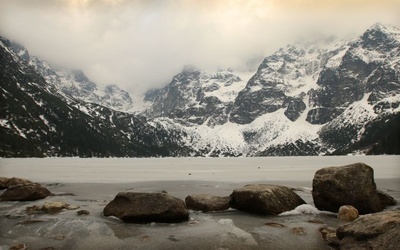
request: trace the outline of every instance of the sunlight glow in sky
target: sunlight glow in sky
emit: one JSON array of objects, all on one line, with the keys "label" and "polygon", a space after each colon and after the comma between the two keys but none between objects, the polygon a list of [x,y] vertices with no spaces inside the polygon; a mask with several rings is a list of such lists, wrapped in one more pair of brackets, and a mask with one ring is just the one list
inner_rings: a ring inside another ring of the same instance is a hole
[{"label": "sunlight glow in sky", "polygon": [[209,68],[224,66],[240,70],[253,70],[257,64],[248,64],[252,61],[260,62],[263,58],[281,47],[300,38],[326,35],[347,36],[351,34],[359,35],[366,29],[378,21],[400,27],[400,1],[396,0],[188,0],[6,0],[0,0],[0,35],[18,42],[27,47],[31,54],[39,56],[53,65],[58,65],[82,69],[93,81],[101,83],[114,83],[131,91],[164,85],[187,64]]}]

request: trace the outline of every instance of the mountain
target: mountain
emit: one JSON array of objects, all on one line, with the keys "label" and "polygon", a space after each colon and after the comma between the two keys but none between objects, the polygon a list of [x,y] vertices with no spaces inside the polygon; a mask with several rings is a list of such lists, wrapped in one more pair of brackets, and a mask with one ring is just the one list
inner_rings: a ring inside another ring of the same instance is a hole
[{"label": "mountain", "polygon": [[265,156],[355,154],[400,154],[400,32],[397,28],[377,23],[353,40],[342,40],[331,37],[323,40],[297,43],[284,47],[263,59],[255,72],[240,72],[225,68],[213,70],[187,66],[162,88],[149,90],[143,98],[148,108],[139,115],[131,114],[133,102],[129,94],[115,85],[102,86],[93,82],[80,71],[55,69],[40,59],[30,55],[26,49],[5,39],[0,40],[1,105],[0,124],[0,157],[32,156],[57,156],[106,157],[110,156],[127,157],[174,156]]},{"label": "mountain", "polygon": [[[193,147],[204,154],[213,156],[224,155],[308,155],[358,153],[400,153],[398,124],[400,94],[399,73],[400,34],[399,29],[377,23],[358,38],[348,41],[331,38],[311,43],[299,43],[287,46],[265,58],[254,74],[245,84],[237,80],[234,93],[226,103],[217,95],[209,95],[207,91],[223,90],[224,84],[232,79],[226,74],[215,83],[214,77],[219,72],[209,73],[198,69],[186,70],[175,76],[169,85],[159,90],[153,90],[146,95],[146,100],[152,103],[147,114],[167,127],[175,123],[194,138]],[[380,131],[380,127],[388,126],[390,130]],[[392,135],[395,143],[387,143]],[[378,133],[388,139],[379,138]]]},{"label": "mountain", "polygon": [[9,41],[0,37],[0,93],[1,97],[0,104],[0,157],[35,157],[54,156],[107,157],[111,156],[118,157],[180,156],[192,153],[191,149],[186,146],[185,137],[182,133],[178,134],[164,129],[147,121],[146,118],[115,110],[93,103],[84,102],[64,92],[60,92],[53,82],[47,80],[21,53],[17,54]]},{"label": "mountain", "polygon": [[200,125],[205,123],[209,126],[220,125],[228,122],[229,113],[234,101],[240,90],[244,88],[249,76],[245,74],[237,75],[229,69],[219,69],[215,71],[202,71],[192,66],[186,66],[181,73],[175,76],[169,84],[161,89],[152,90],[146,93],[144,100],[152,104],[145,112],[146,116],[153,117],[167,117],[188,126],[195,125]]},{"label": "mountain", "polygon": [[97,84],[93,82],[80,70],[56,69],[40,58],[30,55],[27,49],[17,43],[12,42],[11,45],[13,51],[23,60],[35,69],[40,75],[44,77],[47,82],[55,87],[60,92],[86,102],[94,103],[117,110],[125,111],[129,111],[133,109],[133,101],[129,93],[121,89],[116,84],[103,85]]}]

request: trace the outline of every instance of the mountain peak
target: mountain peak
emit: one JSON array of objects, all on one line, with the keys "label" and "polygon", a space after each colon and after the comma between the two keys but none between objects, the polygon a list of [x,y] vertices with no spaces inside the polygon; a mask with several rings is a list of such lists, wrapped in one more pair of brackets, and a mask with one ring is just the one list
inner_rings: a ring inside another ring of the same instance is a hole
[{"label": "mountain peak", "polygon": [[397,28],[397,27],[390,25],[383,24],[380,22],[378,22],[371,26],[365,33],[374,32],[378,31],[379,32],[387,34],[396,35],[400,35],[400,29]]}]

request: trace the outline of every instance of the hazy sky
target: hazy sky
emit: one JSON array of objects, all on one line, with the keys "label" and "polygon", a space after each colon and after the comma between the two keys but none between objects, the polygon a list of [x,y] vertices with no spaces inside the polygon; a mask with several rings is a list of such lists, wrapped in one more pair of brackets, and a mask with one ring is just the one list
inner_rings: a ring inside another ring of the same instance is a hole
[{"label": "hazy sky", "polygon": [[224,66],[244,70],[253,59],[257,60],[302,37],[308,38],[326,34],[341,36],[361,33],[376,22],[391,24],[400,28],[400,0],[130,0],[0,0],[0,34],[27,47],[31,54],[39,56],[52,64],[82,69],[93,81],[101,83],[114,83],[128,90],[132,91],[139,87],[150,88],[168,83],[175,74],[179,73],[185,64],[192,64],[201,67],[211,67]]}]

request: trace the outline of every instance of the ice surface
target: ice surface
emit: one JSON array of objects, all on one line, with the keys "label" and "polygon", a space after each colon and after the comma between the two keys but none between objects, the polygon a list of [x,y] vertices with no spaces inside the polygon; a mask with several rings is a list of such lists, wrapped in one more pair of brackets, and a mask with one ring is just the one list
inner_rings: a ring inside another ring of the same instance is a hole
[{"label": "ice surface", "polygon": [[[322,240],[319,230],[322,227],[337,227],[343,224],[335,215],[320,212],[313,206],[310,191],[315,171],[323,167],[344,165],[356,162],[363,162],[374,168],[375,178],[378,188],[392,195],[396,200],[400,202],[400,156],[326,156],[322,157],[271,157],[249,158],[188,158],[104,159],[56,158],[34,159],[0,159],[0,176],[10,177],[15,176],[27,178],[37,182],[44,183],[54,195],[42,200],[27,202],[0,202],[0,248],[7,249],[17,243],[24,243],[33,249],[52,247],[59,249],[243,249],[329,249]],[[221,196],[229,195],[234,189],[250,183],[261,183],[285,185],[291,187],[308,203],[279,216],[267,216],[253,215],[233,209],[219,212],[206,213],[190,211],[190,221],[176,224],[153,223],[141,225],[122,223],[119,219],[103,217],[102,211],[106,204],[113,199],[118,192],[153,192],[165,190],[173,196],[183,199],[188,195],[206,193]],[[76,216],[76,210],[67,210],[57,214],[45,214],[41,213],[28,215],[25,211],[28,206],[40,206],[49,201],[57,201],[79,206],[91,213],[86,216]]]}]

